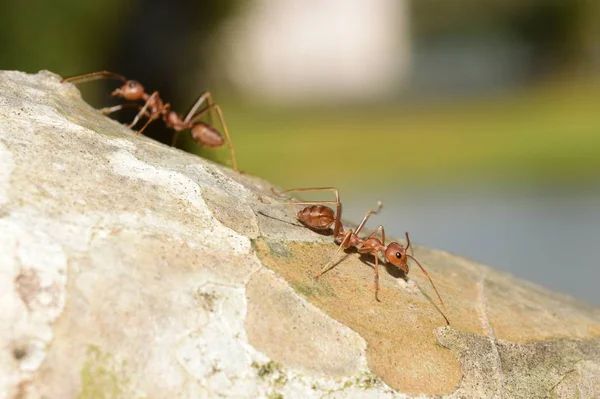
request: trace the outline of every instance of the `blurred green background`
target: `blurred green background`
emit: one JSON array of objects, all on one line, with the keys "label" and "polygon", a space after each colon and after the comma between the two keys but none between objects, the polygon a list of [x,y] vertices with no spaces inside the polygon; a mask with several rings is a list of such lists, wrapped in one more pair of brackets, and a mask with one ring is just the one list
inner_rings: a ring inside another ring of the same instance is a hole
[{"label": "blurred green background", "polygon": [[[581,0],[487,0],[413,1],[391,0],[339,0],[309,5],[302,1],[171,1],[59,0],[52,2],[35,0],[5,3],[0,25],[3,45],[0,60],[3,68],[34,72],[45,69],[67,76],[107,69],[140,81],[150,90],[156,90],[182,114],[208,89],[223,108],[234,142],[240,167],[247,173],[262,177],[282,187],[335,186],[341,190],[345,219],[356,222],[380,198],[385,207],[371,224],[385,224],[386,232],[398,236],[408,229],[417,243],[454,252],[595,303],[600,304],[600,269],[595,250],[600,234],[600,61],[600,3]],[[98,108],[119,102],[108,95],[117,85],[113,80],[80,84],[85,99]],[[202,150],[185,134],[178,146],[223,163],[230,163],[227,150]],[[149,137],[169,143],[171,132],[158,121],[146,131]],[[116,116],[124,121],[133,117],[125,113]]]}]

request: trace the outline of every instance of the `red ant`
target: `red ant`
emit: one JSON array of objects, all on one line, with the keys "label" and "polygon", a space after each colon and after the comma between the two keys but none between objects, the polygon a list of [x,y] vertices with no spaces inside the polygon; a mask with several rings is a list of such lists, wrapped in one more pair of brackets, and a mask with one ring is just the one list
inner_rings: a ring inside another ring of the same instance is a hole
[{"label": "red ant", "polygon": [[[201,95],[185,117],[171,110],[171,105],[162,101],[158,91],[148,94],[140,83],[134,80],[128,80],[124,76],[108,71],[101,71],[62,79],[61,82],[69,82],[76,84],[99,79],[117,79],[125,83],[110,94],[131,101],[145,100],[144,106],[137,103],[127,103],[101,109],[102,113],[106,115],[120,110],[126,107],[136,107],[140,110],[133,121],[125,126],[132,128],[137,124],[142,116],[149,118],[144,126],[136,133],[141,134],[149,124],[161,117],[167,127],[175,130],[172,141],[172,146],[176,145],[178,136],[181,131],[190,129],[192,138],[203,147],[212,148],[221,147],[224,143],[224,138],[213,126],[198,120],[210,111],[214,110],[217,114],[225,135],[230,152],[233,167],[236,171],[241,172],[238,168],[234,149],[228,129],[221,109],[218,105],[213,103],[211,92],[206,92]],[[198,110],[206,101],[207,106]]]},{"label": "red ant", "polygon": [[[406,247],[396,241],[385,245],[385,228],[381,225],[366,238],[360,238],[358,234],[364,226],[370,215],[378,212],[382,206],[381,202],[378,202],[377,208],[368,211],[356,229],[345,232],[341,220],[341,213],[342,207],[339,198],[339,191],[333,187],[323,187],[319,188],[298,188],[277,192],[271,189],[274,194],[279,196],[290,192],[313,191],[333,191],[337,201],[327,201],[289,202],[294,205],[309,205],[297,213],[297,218],[309,228],[320,231],[328,230],[333,224],[333,236],[338,248],[326,265],[314,278],[317,279],[334,267],[333,262],[340,250],[354,247],[362,254],[372,254],[375,259],[374,273],[375,277],[375,300],[380,301],[378,296],[379,290],[379,252],[383,253],[386,261],[397,267],[407,275],[409,271],[408,258],[412,259],[420,268],[429,280],[438,298],[444,309],[445,305],[430,275],[414,256],[408,232],[405,233],[407,242]],[[336,213],[330,208],[322,205],[336,205]],[[444,313],[440,311],[449,326],[449,320]],[[381,241],[375,236],[381,230]],[[410,247],[411,254],[406,253]]]}]

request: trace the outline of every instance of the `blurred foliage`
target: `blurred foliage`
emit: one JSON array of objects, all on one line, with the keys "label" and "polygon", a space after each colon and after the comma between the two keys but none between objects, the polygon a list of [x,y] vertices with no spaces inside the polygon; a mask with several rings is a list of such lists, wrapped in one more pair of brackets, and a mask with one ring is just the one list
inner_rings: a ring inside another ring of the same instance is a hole
[{"label": "blurred foliage", "polygon": [[600,17],[600,3],[586,0],[489,0],[484,2],[476,0],[452,0],[448,1],[426,0],[412,1],[413,29],[416,40],[435,40],[435,38],[456,35],[479,35],[484,34],[501,35],[529,46],[536,53],[536,71],[550,63],[550,69],[557,67],[571,67],[586,64],[590,57],[595,55],[597,41],[600,37],[600,27],[597,22]]},{"label": "blurred foliage", "polygon": [[[213,34],[225,18],[237,9],[239,1],[200,0],[192,2],[185,0],[131,0],[127,1],[105,0],[60,0],[54,1],[26,0],[6,3],[0,17],[0,34],[3,44],[0,60],[1,69],[14,69],[33,73],[44,68],[65,77],[107,69],[141,81],[150,93],[157,89],[166,101],[173,103],[178,111],[184,113],[208,85],[202,73],[211,57],[202,57],[213,45]],[[78,86],[87,102],[97,107],[103,107],[117,102],[107,94],[120,85],[113,80],[82,84]],[[158,122],[150,126],[146,134],[165,143],[170,141],[172,132]],[[135,113],[129,110],[113,115],[123,121],[130,121]]]},{"label": "blurred foliage", "polygon": [[[33,73],[44,68],[66,77],[106,69],[140,81],[150,93],[156,90],[176,110],[184,114],[203,92],[210,89],[226,116],[241,169],[284,187],[336,186],[344,192],[345,204],[359,201],[365,192],[377,199],[384,191],[394,200],[385,203],[398,215],[413,211],[423,234],[435,246],[477,257],[476,247],[484,261],[501,265],[515,259],[513,272],[547,277],[552,269],[563,271],[554,286],[561,287],[572,278],[573,294],[581,293],[582,281],[598,281],[593,240],[598,234],[596,211],[597,194],[580,202],[581,193],[600,182],[600,39],[600,1],[580,0],[408,0],[414,73],[408,89],[399,81],[397,102],[356,104],[352,107],[276,108],[261,105],[259,92],[252,104],[242,103],[232,87],[208,75],[211,65],[219,69],[219,30],[231,15],[253,5],[250,0],[53,0],[5,0],[0,18],[0,67]],[[84,100],[101,108],[118,102],[108,94],[119,85],[115,80],[80,85]],[[228,149],[202,149],[183,131],[179,147],[229,165]],[[465,204],[473,216],[465,222],[463,204],[447,203],[458,190],[470,195],[486,184],[496,189]],[[402,198],[420,185],[435,188],[414,198],[427,200],[427,207],[405,209]],[[157,120],[143,134],[169,144],[173,132]],[[519,184],[531,188],[545,187],[521,208],[512,186]],[[572,250],[563,257],[550,256],[557,241]],[[551,196],[557,194],[574,198],[558,206]],[[134,114],[123,112],[114,116],[129,123]],[[477,86],[478,80],[499,77],[493,84]],[[530,222],[518,223],[522,215],[534,215]],[[489,213],[488,200],[502,211]],[[307,23],[306,30],[312,38],[317,29]],[[547,212],[531,212],[538,205]],[[508,194],[494,202],[496,193]],[[467,235],[458,240],[456,230]],[[432,85],[418,85],[419,78]],[[367,69],[374,60],[364,59]],[[515,210],[516,217],[505,218]]]},{"label": "blurred foliage", "polygon": [[[343,188],[370,187],[392,185],[399,188],[424,184],[451,185],[468,178],[484,183],[491,179],[497,184],[533,184],[577,184],[600,177],[600,115],[597,109],[600,102],[600,81],[587,79],[579,81],[548,81],[503,98],[474,99],[451,103],[389,105],[351,109],[277,110],[226,104],[224,108],[238,155],[238,163],[242,169],[286,187],[333,185]],[[226,163],[228,158],[226,150],[216,150]]]},{"label": "blurred foliage", "polygon": [[[232,97],[214,95],[225,111],[242,169],[287,186],[330,184],[349,185],[405,184],[451,182],[460,177],[535,178],[552,181],[564,181],[597,176],[600,156],[600,122],[596,108],[600,101],[597,81],[585,77],[578,81],[555,82],[550,80],[505,98],[465,100],[442,104],[387,104],[353,108],[315,109],[270,109],[236,103]],[[217,86],[202,73],[211,61],[210,52],[219,47],[213,35],[223,21],[244,3],[239,1],[133,0],[57,0],[53,1],[25,0],[5,3],[0,18],[0,34],[3,40],[0,62],[3,69],[17,69],[29,72],[47,69],[65,76],[104,69],[110,69],[141,81],[150,91],[157,90],[183,114],[204,90]],[[411,2],[411,24],[417,42],[452,35],[477,35],[488,32],[506,35],[536,48],[538,56],[532,70],[534,76],[542,70],[540,63],[567,68],[591,62],[599,34],[600,3],[583,0],[521,0],[458,1],[419,0]],[[203,150],[182,134],[181,146],[202,155],[227,161],[227,150]],[[84,98],[96,106],[110,105],[106,94],[115,87],[113,82],[98,85],[99,99],[85,93]],[[152,137],[168,143],[172,133],[158,121],[146,133]]]},{"label": "blurred foliage", "polygon": [[0,62],[3,69],[15,69],[30,72],[36,72],[42,68],[66,75],[102,69],[105,63],[109,49],[119,38],[119,26],[128,18],[129,12],[135,3],[131,1],[107,0],[88,0],[84,1],[62,0],[49,1],[37,0],[26,0],[22,1],[6,1],[3,5],[3,11],[0,15],[0,35],[3,45],[0,54]]},{"label": "blurred foliage", "polygon": [[[3,11],[0,15],[0,35],[3,43],[0,61],[3,69],[16,69],[34,73],[40,69],[47,69],[66,76],[104,69],[113,66],[131,70],[140,69],[149,69],[147,59],[155,59],[171,65],[191,65],[197,69],[202,59],[196,51],[220,24],[222,20],[237,7],[237,0],[226,1],[210,0],[193,1],[177,0],[166,2],[159,0],[56,0],[51,2],[40,0],[26,0],[13,2],[4,2]],[[121,61],[119,51],[128,59]],[[128,72],[119,70],[123,75]]]}]

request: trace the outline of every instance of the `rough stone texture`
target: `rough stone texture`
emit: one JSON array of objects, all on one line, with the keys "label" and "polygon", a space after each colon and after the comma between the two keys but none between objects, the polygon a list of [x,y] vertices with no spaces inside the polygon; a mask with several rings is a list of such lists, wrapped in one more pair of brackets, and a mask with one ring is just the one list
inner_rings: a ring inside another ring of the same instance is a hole
[{"label": "rough stone texture", "polygon": [[[330,237],[314,233],[295,222],[295,208],[268,194],[268,184],[139,136],[89,107],[71,84],[61,84],[57,75],[1,72],[0,81],[0,398],[206,398],[213,397],[318,398],[392,398],[417,397],[476,398],[600,398],[600,310],[448,253],[417,247],[416,254],[430,270],[447,304],[452,326],[445,326],[426,278],[414,269],[407,279],[392,268],[384,268],[381,278],[381,303],[374,301],[372,259],[351,252],[331,271],[316,282],[312,277],[336,250]],[[260,203],[259,194],[273,204]]]}]

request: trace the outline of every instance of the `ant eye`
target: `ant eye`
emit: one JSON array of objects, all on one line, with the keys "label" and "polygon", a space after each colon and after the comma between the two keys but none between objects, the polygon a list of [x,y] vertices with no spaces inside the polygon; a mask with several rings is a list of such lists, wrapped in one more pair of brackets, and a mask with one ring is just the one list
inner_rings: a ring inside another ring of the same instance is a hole
[{"label": "ant eye", "polygon": [[129,87],[131,88],[135,88],[136,86],[136,82],[132,81],[130,82],[129,83]]},{"label": "ant eye", "polygon": [[403,258],[402,257],[402,253],[400,252],[396,252],[395,256],[399,259]]}]

